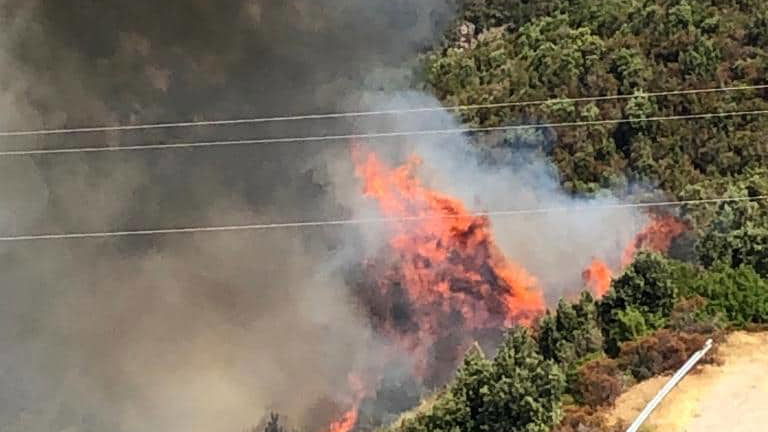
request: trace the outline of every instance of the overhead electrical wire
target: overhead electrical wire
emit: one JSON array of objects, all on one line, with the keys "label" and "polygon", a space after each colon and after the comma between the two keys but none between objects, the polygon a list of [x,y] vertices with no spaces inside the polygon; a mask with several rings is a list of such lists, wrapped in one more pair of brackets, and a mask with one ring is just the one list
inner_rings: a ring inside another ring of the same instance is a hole
[{"label": "overhead electrical wire", "polygon": [[570,98],[565,97],[559,98],[495,103],[431,107],[425,107],[383,110],[296,115],[218,120],[191,121],[125,125],[110,125],[70,128],[0,131],[0,137],[10,137],[33,136],[85,133],[117,131],[125,131],[190,127],[216,126],[306,120],[310,120],[406,114],[441,111],[463,111],[494,108],[537,105],[552,103],[600,101],[627,99],[637,97],[655,97],[755,90],[768,89],[768,84],[761,85],[739,86],[697,89],[677,90],[642,93]]},{"label": "overhead electrical wire", "polygon": [[747,197],[727,197],[719,198],[640,203],[610,204],[590,206],[558,207],[522,209],[495,211],[474,212],[466,215],[443,215],[383,218],[339,219],[335,220],[292,222],[238,225],[186,227],[96,232],[35,234],[29,235],[0,236],[0,242],[40,241],[45,240],[87,239],[135,236],[142,236],[221,232],[248,231],[276,229],[308,228],[332,226],[361,225],[400,222],[408,222],[435,219],[458,219],[468,217],[508,217],[526,215],[564,212],[610,210],[630,208],[640,208],[663,207],[746,201],[762,201],[768,199],[768,195]]},{"label": "overhead electrical wire", "polygon": [[81,147],[54,149],[20,150],[12,150],[0,151],[0,157],[77,153],[108,152],[150,150],[213,147],[244,145],[330,141],[360,139],[388,138],[410,136],[447,135],[454,134],[548,128],[577,127],[627,123],[632,123],[717,118],[768,114],[768,110],[724,112],[638,118],[633,119],[629,118],[566,122],[516,125],[440,129],[353,134],[310,136],[211,141],[168,143],[108,147],[104,146],[96,147]]}]

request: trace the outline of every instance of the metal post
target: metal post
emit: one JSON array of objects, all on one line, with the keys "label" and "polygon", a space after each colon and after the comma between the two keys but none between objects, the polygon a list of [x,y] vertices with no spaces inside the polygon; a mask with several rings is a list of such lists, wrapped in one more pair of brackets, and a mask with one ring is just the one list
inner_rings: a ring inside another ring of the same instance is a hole
[{"label": "metal post", "polygon": [[708,338],[703,348],[695,353],[691,357],[670,379],[656,395],[646,406],[627,430],[626,432],[637,432],[639,428],[647,419],[653,411],[660,403],[663,399],[683,378],[700,360],[712,347],[713,340]]}]

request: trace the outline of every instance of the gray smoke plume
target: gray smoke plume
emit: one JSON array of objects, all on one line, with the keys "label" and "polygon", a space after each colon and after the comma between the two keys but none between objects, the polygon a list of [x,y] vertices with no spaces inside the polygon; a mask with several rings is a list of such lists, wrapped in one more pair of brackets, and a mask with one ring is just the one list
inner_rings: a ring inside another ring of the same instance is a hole
[{"label": "gray smoke plume", "polygon": [[[0,243],[0,431],[142,431],[237,431],[257,422],[270,408],[313,430],[331,420],[335,403],[348,398],[347,373],[377,365],[384,349],[349,295],[343,272],[346,265],[378,250],[387,227],[369,226],[41,242]],[[435,105],[431,96],[397,92],[408,86],[416,54],[437,40],[454,11],[450,2],[435,0],[254,0],[84,1],[0,0],[0,129],[9,130],[231,118]],[[0,232],[4,235],[56,232],[80,232],[313,220],[377,215],[375,205],[363,199],[349,159],[348,143],[286,143],[196,150],[99,153],[0,159]],[[396,162],[415,150],[425,158],[424,181],[461,198],[473,209],[497,209],[578,205],[559,190],[553,171],[538,155],[503,167],[486,165],[460,135],[383,141],[375,148]],[[519,217],[494,220],[500,242],[509,256],[523,263],[557,296],[579,282],[579,273],[593,254],[615,256],[625,238],[632,235],[636,217],[632,212],[586,213],[577,218],[563,215]],[[5,138],[0,143],[5,149],[52,148],[458,127],[456,119],[444,113],[418,116],[145,131]],[[400,370],[389,370],[393,382],[401,378]]]},{"label": "gray smoke plume", "polygon": [[[337,228],[199,235],[0,244],[0,431],[238,431],[254,423],[273,407],[311,429],[329,421],[334,412],[314,405],[345,400],[348,372],[365,367],[376,354],[376,342],[348,296],[337,263],[349,261],[357,231]],[[62,2],[2,0],[0,4],[0,129],[7,130],[265,116],[335,111],[359,107],[359,91],[404,86],[416,52],[434,41],[453,12],[443,1],[299,0],[150,1]],[[347,156],[345,143],[287,144],[185,151],[158,151],[0,159],[0,231],[4,235],[55,232],[78,232],[343,218],[350,213],[339,199],[353,190],[352,184],[332,189],[325,179],[331,162]],[[103,133],[2,139],[4,149],[49,148],[342,133],[351,126],[343,122],[308,122],[222,128],[177,129],[137,133]]]}]

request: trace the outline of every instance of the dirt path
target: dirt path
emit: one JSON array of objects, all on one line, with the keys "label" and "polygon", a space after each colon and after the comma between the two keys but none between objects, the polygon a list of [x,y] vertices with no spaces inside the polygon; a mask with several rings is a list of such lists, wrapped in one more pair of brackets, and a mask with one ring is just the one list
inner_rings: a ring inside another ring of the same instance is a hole
[{"label": "dirt path", "polygon": [[[712,432],[716,431],[743,432],[763,432],[768,430],[768,366],[768,333],[739,333],[731,334],[720,348],[723,364],[719,366],[703,366],[697,373],[687,376],[665,399],[646,423],[656,432]],[[669,377],[658,377],[639,384],[620,397],[609,417],[613,419],[631,422],[644,406],[666,382]]]}]

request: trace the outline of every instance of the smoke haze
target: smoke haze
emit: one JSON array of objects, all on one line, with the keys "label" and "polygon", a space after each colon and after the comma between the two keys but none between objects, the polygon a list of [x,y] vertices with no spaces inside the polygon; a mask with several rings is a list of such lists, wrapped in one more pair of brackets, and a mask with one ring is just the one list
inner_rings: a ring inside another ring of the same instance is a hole
[{"label": "smoke haze", "polygon": [[[258,421],[269,408],[284,412],[297,424],[318,428],[336,414],[322,405],[344,401],[347,373],[374,365],[384,348],[350,297],[343,270],[366,254],[375,254],[388,232],[385,226],[356,227],[0,244],[0,431],[187,431],[238,431]],[[450,2],[431,0],[296,0],[276,2],[262,0],[84,1],[0,0],[0,126],[3,130],[252,117],[284,114],[438,105],[429,95],[405,92],[416,53],[436,40],[454,12]],[[4,235],[56,232],[83,232],[376,216],[376,207],[361,196],[346,143],[285,144],[211,149],[80,154],[26,158],[0,158],[0,232]],[[424,181],[461,198],[473,209],[503,209],[581,205],[560,192],[554,170],[537,154],[503,166],[488,166],[460,136],[369,143],[395,161],[415,150],[425,158]],[[594,254],[616,257],[640,219],[631,212],[585,213],[583,217],[535,216],[494,220],[498,240],[507,254],[540,278],[550,298],[580,287],[580,272]],[[260,125],[2,139],[3,149],[50,148],[377,131],[459,127],[454,118],[443,113],[402,118]],[[388,371],[396,381],[405,372]]]}]

